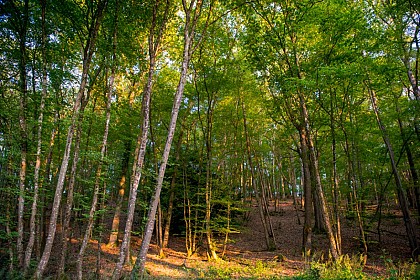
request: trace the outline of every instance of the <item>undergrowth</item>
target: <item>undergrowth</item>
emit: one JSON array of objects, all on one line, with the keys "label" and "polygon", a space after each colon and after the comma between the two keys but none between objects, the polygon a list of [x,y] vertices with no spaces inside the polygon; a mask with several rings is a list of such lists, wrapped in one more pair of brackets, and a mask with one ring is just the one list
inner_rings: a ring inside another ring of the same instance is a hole
[{"label": "undergrowth", "polygon": [[[363,255],[356,255],[352,256],[344,255],[334,262],[331,258],[325,259],[321,256],[317,257],[313,256],[311,261],[308,265],[307,269],[294,276],[282,276],[283,267],[282,263],[274,260],[251,260],[243,259],[235,261],[224,261],[216,262],[206,267],[199,268],[193,267],[187,269],[186,279],[263,279],[298,280],[316,280],[320,279],[343,280],[372,280],[386,279],[389,280],[405,280],[416,279],[420,280],[420,265],[416,262],[405,262],[395,261],[385,254],[380,258],[385,265],[386,270],[383,275],[374,275],[364,272],[365,260]],[[11,273],[4,267],[0,269],[0,279],[20,280],[25,278],[21,274],[16,271]],[[150,280],[173,279],[177,277],[168,277],[154,276],[147,274],[141,279]],[[96,278],[86,273],[86,279],[94,279]]]},{"label": "undergrowth", "polygon": [[387,258],[385,261],[386,270],[384,275],[372,275],[368,274],[363,271],[365,264],[364,255],[356,255],[352,256],[344,255],[335,261],[331,261],[331,257],[326,261],[321,259],[310,263],[310,268],[297,277],[293,277],[290,279],[299,280],[307,280],[328,279],[347,280],[359,279],[361,280],[378,279],[399,280],[420,279],[420,267],[418,263],[414,262],[394,262],[391,258]]}]

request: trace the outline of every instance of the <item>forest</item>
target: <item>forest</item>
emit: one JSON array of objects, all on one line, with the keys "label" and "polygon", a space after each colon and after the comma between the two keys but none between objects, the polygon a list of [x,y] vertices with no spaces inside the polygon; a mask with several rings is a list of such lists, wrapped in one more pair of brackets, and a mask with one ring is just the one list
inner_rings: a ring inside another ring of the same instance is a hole
[{"label": "forest", "polygon": [[[205,0],[1,0],[0,8],[0,279],[160,279],[150,266],[154,260],[169,267],[178,266],[164,261],[176,253],[181,256],[180,270],[188,271],[189,279],[383,279],[414,279],[420,276],[419,258],[420,250],[420,68],[420,2],[415,0]],[[210,265],[221,263],[223,268],[233,267],[233,248],[248,231],[254,254],[265,252],[273,261],[241,258],[242,267],[225,274]],[[261,271],[282,271],[292,259],[303,264],[292,274],[264,275]],[[366,267],[378,260],[385,268],[385,274],[366,273]],[[207,268],[193,268],[192,264],[200,255]],[[334,267],[341,267],[342,273],[327,275]],[[163,279],[186,278],[172,274]],[[285,250],[296,244],[293,254]],[[287,230],[290,225],[296,228],[295,234]]]}]

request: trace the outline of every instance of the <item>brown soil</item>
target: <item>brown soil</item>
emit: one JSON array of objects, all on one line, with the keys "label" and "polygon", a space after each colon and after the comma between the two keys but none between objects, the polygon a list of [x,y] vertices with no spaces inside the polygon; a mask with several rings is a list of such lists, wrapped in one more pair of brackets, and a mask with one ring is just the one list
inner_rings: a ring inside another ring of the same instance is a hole
[{"label": "brown soil", "polygon": [[[251,274],[259,273],[257,267],[261,264],[270,271],[270,276],[291,276],[296,275],[304,271],[306,266],[301,253],[303,218],[303,211],[295,209],[291,201],[282,201],[276,213],[271,206],[271,219],[275,233],[277,249],[273,251],[266,250],[265,240],[263,230],[256,205],[252,206],[249,213],[249,219],[244,223],[241,231],[230,235],[230,241],[225,254],[219,262],[208,262],[204,247],[199,249],[191,258],[186,259],[185,240],[181,237],[171,237],[169,248],[164,250],[166,258],[160,258],[155,243],[150,246],[146,268],[151,276],[161,279],[189,279],[210,277],[209,271],[215,267],[224,268],[229,267],[231,273],[237,271],[241,277],[259,277]],[[386,272],[386,264],[409,261],[411,256],[405,236],[405,229],[402,223],[402,218],[397,210],[384,215],[381,228],[381,243],[374,227],[368,232],[369,244],[369,253],[364,270],[367,274],[384,276]],[[88,278],[93,278],[95,272],[99,266],[101,278],[106,279],[111,276],[119,253],[119,248],[109,248],[104,244],[100,244],[101,254],[98,262],[98,245],[97,241],[92,241],[86,253],[84,275]],[[342,217],[342,254],[355,255],[361,251],[356,221],[352,219],[346,219]],[[328,259],[328,245],[325,234],[313,234],[313,255],[315,260]],[[136,255],[141,242],[140,238],[132,237],[132,256]],[[69,266],[69,276],[71,276],[75,266]],[[50,273],[54,273],[51,266]],[[127,272],[131,269],[127,267]],[[298,216],[301,224],[298,222]]]}]

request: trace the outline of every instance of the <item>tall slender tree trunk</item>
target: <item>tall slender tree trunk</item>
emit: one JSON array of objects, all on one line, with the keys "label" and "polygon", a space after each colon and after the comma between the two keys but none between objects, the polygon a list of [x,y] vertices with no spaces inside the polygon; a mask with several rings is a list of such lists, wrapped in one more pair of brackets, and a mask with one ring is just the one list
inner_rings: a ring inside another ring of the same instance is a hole
[{"label": "tall slender tree trunk", "polygon": [[402,211],[407,234],[408,239],[412,254],[416,256],[420,254],[419,250],[419,246],[417,238],[416,228],[414,226],[410,216],[410,212],[406,196],[396,164],[393,149],[390,141],[385,127],[382,123],[379,113],[376,96],[375,92],[371,88],[367,87],[369,92],[372,106],[375,113],[376,118],[380,131],[381,131],[383,140],[387,148],[389,154],[392,170],[394,177],[397,189],[398,200]]},{"label": "tall slender tree trunk", "polygon": [[147,82],[144,89],[142,104],[142,117],[143,119],[138,144],[135,163],[133,169],[133,179],[131,183],[127,217],[126,222],[124,235],[120,250],[119,259],[113,274],[112,279],[116,280],[120,278],[122,270],[122,267],[125,261],[129,245],[136,201],[138,187],[142,173],[143,168],[149,129],[150,116],[150,103],[151,97],[156,64],[156,58],[160,45],[161,40],[165,29],[169,10],[169,0],[166,1],[165,9],[161,26],[160,25],[156,32],[157,23],[158,9],[160,6],[158,0],[154,4],[152,20],[150,28],[148,41],[149,47],[149,69]]},{"label": "tall slender tree trunk", "polygon": [[[278,160],[279,176],[279,190],[281,190],[281,196],[283,200],[286,199],[286,189],[283,177],[283,169],[282,160],[282,156],[279,156]],[[273,171],[273,175],[274,177],[274,173]]]},{"label": "tall slender tree trunk", "polygon": [[35,273],[34,278],[41,279],[49,260],[56,231],[57,223],[57,219],[59,211],[64,183],[65,178],[69,161],[74,131],[82,103],[82,101],[87,83],[88,74],[93,54],[95,50],[95,44],[103,13],[107,5],[107,0],[98,1],[95,17],[90,28],[87,41],[84,47],[83,60],[83,65],[81,81],[79,89],[73,108],[73,113],[71,123],[68,129],[67,138],[64,153],[56,187],[50,220],[48,234],[44,250],[42,256]]},{"label": "tall slender tree trunk", "polygon": [[27,74],[26,69],[27,65],[26,42],[29,7],[29,1],[25,0],[23,9],[22,21],[18,29],[19,45],[20,57],[18,65],[19,71],[19,80],[20,98],[19,117],[21,144],[20,142],[21,162],[19,177],[19,186],[18,209],[18,232],[16,248],[17,246],[17,255],[19,263],[19,267],[24,267],[24,251],[23,247],[24,231],[24,215],[25,193],[26,183],[27,163],[28,141],[27,122],[26,118],[27,110]]},{"label": "tall slender tree trunk", "polygon": [[305,131],[302,127],[299,131],[300,141],[300,154],[302,165],[302,171],[301,178],[303,182],[303,186],[304,204],[304,208],[305,214],[304,218],[303,235],[303,249],[305,260],[309,260],[311,254],[312,244],[312,230],[313,218],[312,189],[312,185],[310,180],[309,159],[309,151],[307,145],[307,141]]},{"label": "tall slender tree trunk", "polygon": [[121,176],[119,182],[119,188],[117,196],[117,201],[111,227],[111,233],[108,242],[107,247],[116,247],[118,243],[118,239],[120,220],[121,210],[124,199],[125,192],[126,188],[126,178],[128,167],[128,162],[130,157],[131,143],[129,141],[125,143],[125,149],[123,157],[122,162]]},{"label": "tall slender tree trunk", "polygon": [[[338,248],[338,244],[333,231],[331,223],[331,220],[324,192],[322,187],[317,158],[316,157],[315,152],[313,148],[313,144],[311,144],[310,155],[311,161],[314,168],[316,184],[316,190],[319,200],[325,227],[327,232],[326,232],[329,242],[331,253],[334,260],[338,259],[340,254]],[[309,137],[310,141],[313,140]]]},{"label": "tall slender tree trunk", "polygon": [[[357,219],[357,223],[359,230],[361,246],[363,246],[363,250],[364,254],[368,254],[368,247],[364,228],[364,224],[361,213],[359,201],[357,193],[358,186],[358,182],[355,169],[356,169],[354,161],[355,161],[355,152],[351,153],[352,149],[354,151],[357,149],[350,147],[349,141],[346,130],[342,126],[342,130],[344,134],[345,140],[345,144],[344,149],[347,157],[348,167],[348,177],[347,181],[351,189],[349,204],[351,205],[351,209],[356,212]],[[350,117],[351,121],[352,119],[351,115]]]},{"label": "tall slender tree trunk", "polygon": [[[163,237],[162,246],[163,248],[167,248],[169,241],[170,228],[171,224],[173,209],[175,197],[175,187],[178,174],[178,166],[175,166],[170,185],[169,193],[170,192],[168,205],[167,212],[165,219],[165,223],[163,233]],[[175,158],[176,158],[175,162],[179,162],[179,157],[180,151],[177,147]],[[182,139],[182,137],[179,138]]]},{"label": "tall slender tree trunk", "polygon": [[[75,137],[74,145],[73,158],[68,184],[66,191],[66,195],[67,194],[65,207],[63,211],[64,220],[62,222],[62,232],[61,237],[62,249],[60,253],[60,262],[57,271],[57,278],[64,274],[67,256],[68,246],[68,239],[71,232],[70,221],[71,221],[76,181],[78,166],[80,158],[79,156],[80,152],[82,133],[82,127],[84,116],[84,112],[87,104],[89,100],[90,92],[92,88],[92,84],[87,91],[86,97],[82,98],[80,110],[79,115],[76,126],[75,133],[74,137]],[[93,105],[92,111],[95,107],[96,101],[94,101]],[[88,139],[87,141],[86,148],[88,147]],[[87,137],[89,139],[89,131]]]},{"label": "tall slender tree trunk", "polygon": [[[339,190],[337,166],[336,142],[335,124],[333,102],[331,97],[330,110],[331,108],[330,117],[330,122],[332,141],[331,147],[332,155],[332,174],[333,172],[332,181],[333,203],[333,207],[335,224],[334,226],[336,247],[339,255],[341,255],[341,232],[340,213],[340,209],[339,205],[340,201],[339,196]],[[334,97],[336,97],[335,92],[334,93]]]},{"label": "tall slender tree trunk", "polygon": [[[45,171],[43,183],[45,187],[41,189],[40,198],[40,204],[44,207],[46,196],[45,189],[49,186],[51,186],[51,166],[53,155],[53,149],[55,141],[57,134],[59,118],[59,111],[57,110],[54,115],[54,126],[50,134],[49,145],[47,155],[45,161]],[[38,228],[38,234],[36,235],[37,241],[36,246],[37,244],[36,252],[38,262],[41,257],[41,252],[43,249],[45,242],[46,229],[45,216],[45,211],[40,211]]]},{"label": "tall slender tree trunk", "polygon": [[211,222],[212,188],[213,183],[212,174],[213,159],[212,152],[212,136],[213,120],[214,108],[216,103],[215,93],[210,93],[206,85],[207,99],[207,104],[206,121],[204,126],[202,119],[200,107],[200,92],[196,89],[197,94],[198,98],[198,117],[200,121],[202,130],[205,140],[205,148],[206,170],[205,193],[205,201],[206,205],[205,210],[205,230],[207,245],[207,256],[209,260],[218,260],[216,249],[213,239],[212,234]]},{"label": "tall slender tree trunk", "polygon": [[[153,231],[156,213],[157,208],[163,183],[164,176],[168,159],[175,130],[180,106],[182,101],[182,97],[186,81],[189,64],[192,54],[201,41],[203,37],[201,39],[194,48],[192,46],[194,39],[196,25],[200,17],[203,4],[200,0],[196,4],[194,0],[191,1],[190,5],[187,5],[186,0],[182,1],[185,14],[184,39],[183,58],[180,74],[180,78],[175,95],[172,109],[171,118],[168,129],[168,133],[162,158],[154,194],[151,199],[149,206],[149,212],[145,229],[145,233],[135,265],[131,273],[131,279],[135,279],[138,275],[143,275],[148,250]],[[169,0],[167,2],[167,6],[169,6]]]},{"label": "tall slender tree trunk", "polygon": [[[9,261],[9,265],[8,270],[10,274],[14,271],[14,261],[15,257],[14,252],[14,247],[11,228],[12,218],[12,210],[15,206],[13,202],[14,200],[14,196],[12,193],[13,188],[13,184],[11,178],[13,178],[13,174],[14,170],[13,166],[12,153],[9,153],[7,157],[6,170],[6,175],[4,179],[5,186],[9,187],[9,191],[3,193],[5,202],[6,200],[5,211],[5,216],[4,225],[6,229],[7,244],[8,248]],[[10,150],[12,145],[11,143],[12,135],[10,127],[6,128],[8,130],[5,142],[5,150]]]},{"label": "tall slender tree trunk", "polygon": [[[413,187],[415,203],[417,208],[419,222],[420,220],[420,185],[419,176],[417,170],[415,166],[415,162],[408,142],[406,138],[406,134],[404,131],[404,125],[399,115],[398,118],[398,122],[402,139],[404,140],[404,146],[407,158],[409,165]],[[398,114],[402,113],[401,112],[401,111],[398,104],[398,100],[396,100],[396,109]]]},{"label": "tall slender tree trunk", "polygon": [[62,234],[61,238],[62,248],[60,254],[60,262],[57,271],[57,278],[64,274],[65,266],[67,257],[68,241],[69,234],[70,228],[70,223],[73,205],[74,193],[74,188],[76,181],[76,176],[77,168],[79,160],[80,147],[82,128],[84,106],[82,105],[80,112],[76,130],[75,133],[75,141],[73,155],[73,160],[68,184],[67,189],[67,194],[66,203],[64,211],[64,220],[62,226]]},{"label": "tall slender tree trunk", "polygon": [[337,249],[337,244],[332,228],[331,221],[325,198],[324,192],[322,187],[320,175],[319,170],[318,161],[312,137],[311,129],[309,121],[309,117],[306,105],[305,99],[302,93],[300,91],[299,96],[301,114],[301,118],[303,122],[307,144],[310,164],[309,166],[311,179],[314,181],[315,188],[315,192],[318,200],[320,209],[318,209],[321,213],[323,218],[323,222],[325,226],[327,235],[329,242],[331,254],[334,260],[337,260],[339,256],[339,253]]},{"label": "tall slender tree trunk", "polygon": [[37,141],[36,160],[34,174],[34,188],[33,201],[31,209],[30,226],[30,234],[28,243],[26,249],[25,253],[24,266],[24,273],[26,276],[27,270],[29,268],[33,247],[35,242],[36,226],[36,218],[38,201],[39,191],[39,177],[41,165],[42,132],[43,118],[44,109],[45,105],[45,100],[47,93],[47,71],[46,48],[46,39],[45,20],[46,4],[46,0],[41,0],[42,26],[42,43],[41,47],[42,57],[42,91],[39,112],[38,122]]},{"label": "tall slender tree trunk", "polygon": [[275,242],[274,235],[270,234],[269,224],[267,220],[271,218],[267,215],[264,208],[266,207],[266,201],[263,197],[262,191],[264,191],[261,187],[261,192],[256,186],[255,178],[256,179],[253,161],[252,158],[251,146],[250,139],[247,127],[247,123],[245,106],[242,98],[240,98],[243,114],[243,121],[245,137],[246,148],[246,152],[248,157],[248,163],[252,178],[252,182],[251,182],[256,198],[258,206],[260,218],[263,226],[264,233],[266,244],[268,250],[272,250],[276,248],[276,244]]},{"label": "tall slender tree trunk", "polygon": [[118,2],[117,0],[116,5],[114,20],[113,40],[112,47],[112,59],[111,74],[108,81],[106,111],[105,126],[101,148],[100,155],[100,161],[96,172],[95,179],[94,189],[90,212],[89,213],[88,222],[82,242],[76,263],[77,272],[76,272],[78,280],[83,280],[83,259],[86,248],[91,234],[94,221],[94,217],[96,210],[100,188],[100,182],[102,174],[102,170],[104,163],[105,156],[108,143],[108,138],[111,115],[111,108],[112,96],[114,84],[116,69],[117,28],[118,18]]},{"label": "tall slender tree trunk", "polygon": [[[170,188],[169,192],[170,192],[169,200],[166,217],[165,216],[165,221],[162,247],[167,248],[169,240],[170,228],[174,203],[175,195],[175,188],[176,182],[178,175],[179,170],[178,169],[178,165],[175,165],[174,170],[171,181]],[[185,114],[182,119],[181,124],[181,130],[179,134],[178,139],[175,150],[175,162],[179,162],[181,153],[181,146],[183,138],[184,132],[184,128],[187,118],[194,102],[190,101]]]}]

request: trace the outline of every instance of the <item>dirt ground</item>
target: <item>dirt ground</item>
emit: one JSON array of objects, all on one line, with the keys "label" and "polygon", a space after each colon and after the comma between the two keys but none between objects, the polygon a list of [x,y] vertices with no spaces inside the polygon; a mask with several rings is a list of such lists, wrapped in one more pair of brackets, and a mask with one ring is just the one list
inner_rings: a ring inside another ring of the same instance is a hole
[{"label": "dirt ground", "polygon": [[[186,259],[185,241],[183,237],[171,237],[169,247],[164,250],[166,258],[160,258],[155,243],[150,246],[146,267],[148,274],[156,278],[163,279],[189,279],[210,277],[212,270],[216,267],[229,267],[230,273],[238,271],[238,277],[246,277],[248,272],[250,277],[255,277],[254,273],[259,273],[258,266],[264,267],[265,271],[269,270],[270,276],[291,276],[298,275],[307,267],[301,253],[303,219],[303,211],[295,208],[291,201],[284,201],[280,203],[277,213],[272,206],[271,219],[275,233],[277,249],[273,251],[266,250],[263,228],[259,217],[257,205],[253,205],[249,213],[249,217],[239,232],[230,235],[230,241],[225,254],[219,262],[214,263],[207,260],[204,248],[200,248],[191,258]],[[385,275],[387,264],[409,261],[411,257],[408,243],[405,238],[405,229],[398,211],[394,211],[384,215],[381,228],[381,244],[375,228],[368,230],[369,252],[366,264],[363,271],[372,275]],[[119,248],[109,248],[104,244],[100,244],[100,254],[98,254],[98,241],[91,241],[84,260],[86,278],[94,277],[95,271],[100,268],[100,278],[106,279],[110,277],[117,261]],[[361,249],[358,228],[354,219],[342,219],[342,254],[354,255],[359,253]],[[327,258],[328,254],[328,245],[325,234],[313,234],[313,254],[315,259]],[[132,237],[131,251],[134,259],[141,244],[140,238]],[[74,267],[70,266],[68,271],[70,278]],[[54,274],[52,265],[49,272]],[[261,279],[268,274],[265,272]],[[127,267],[127,272],[131,269]]]}]

